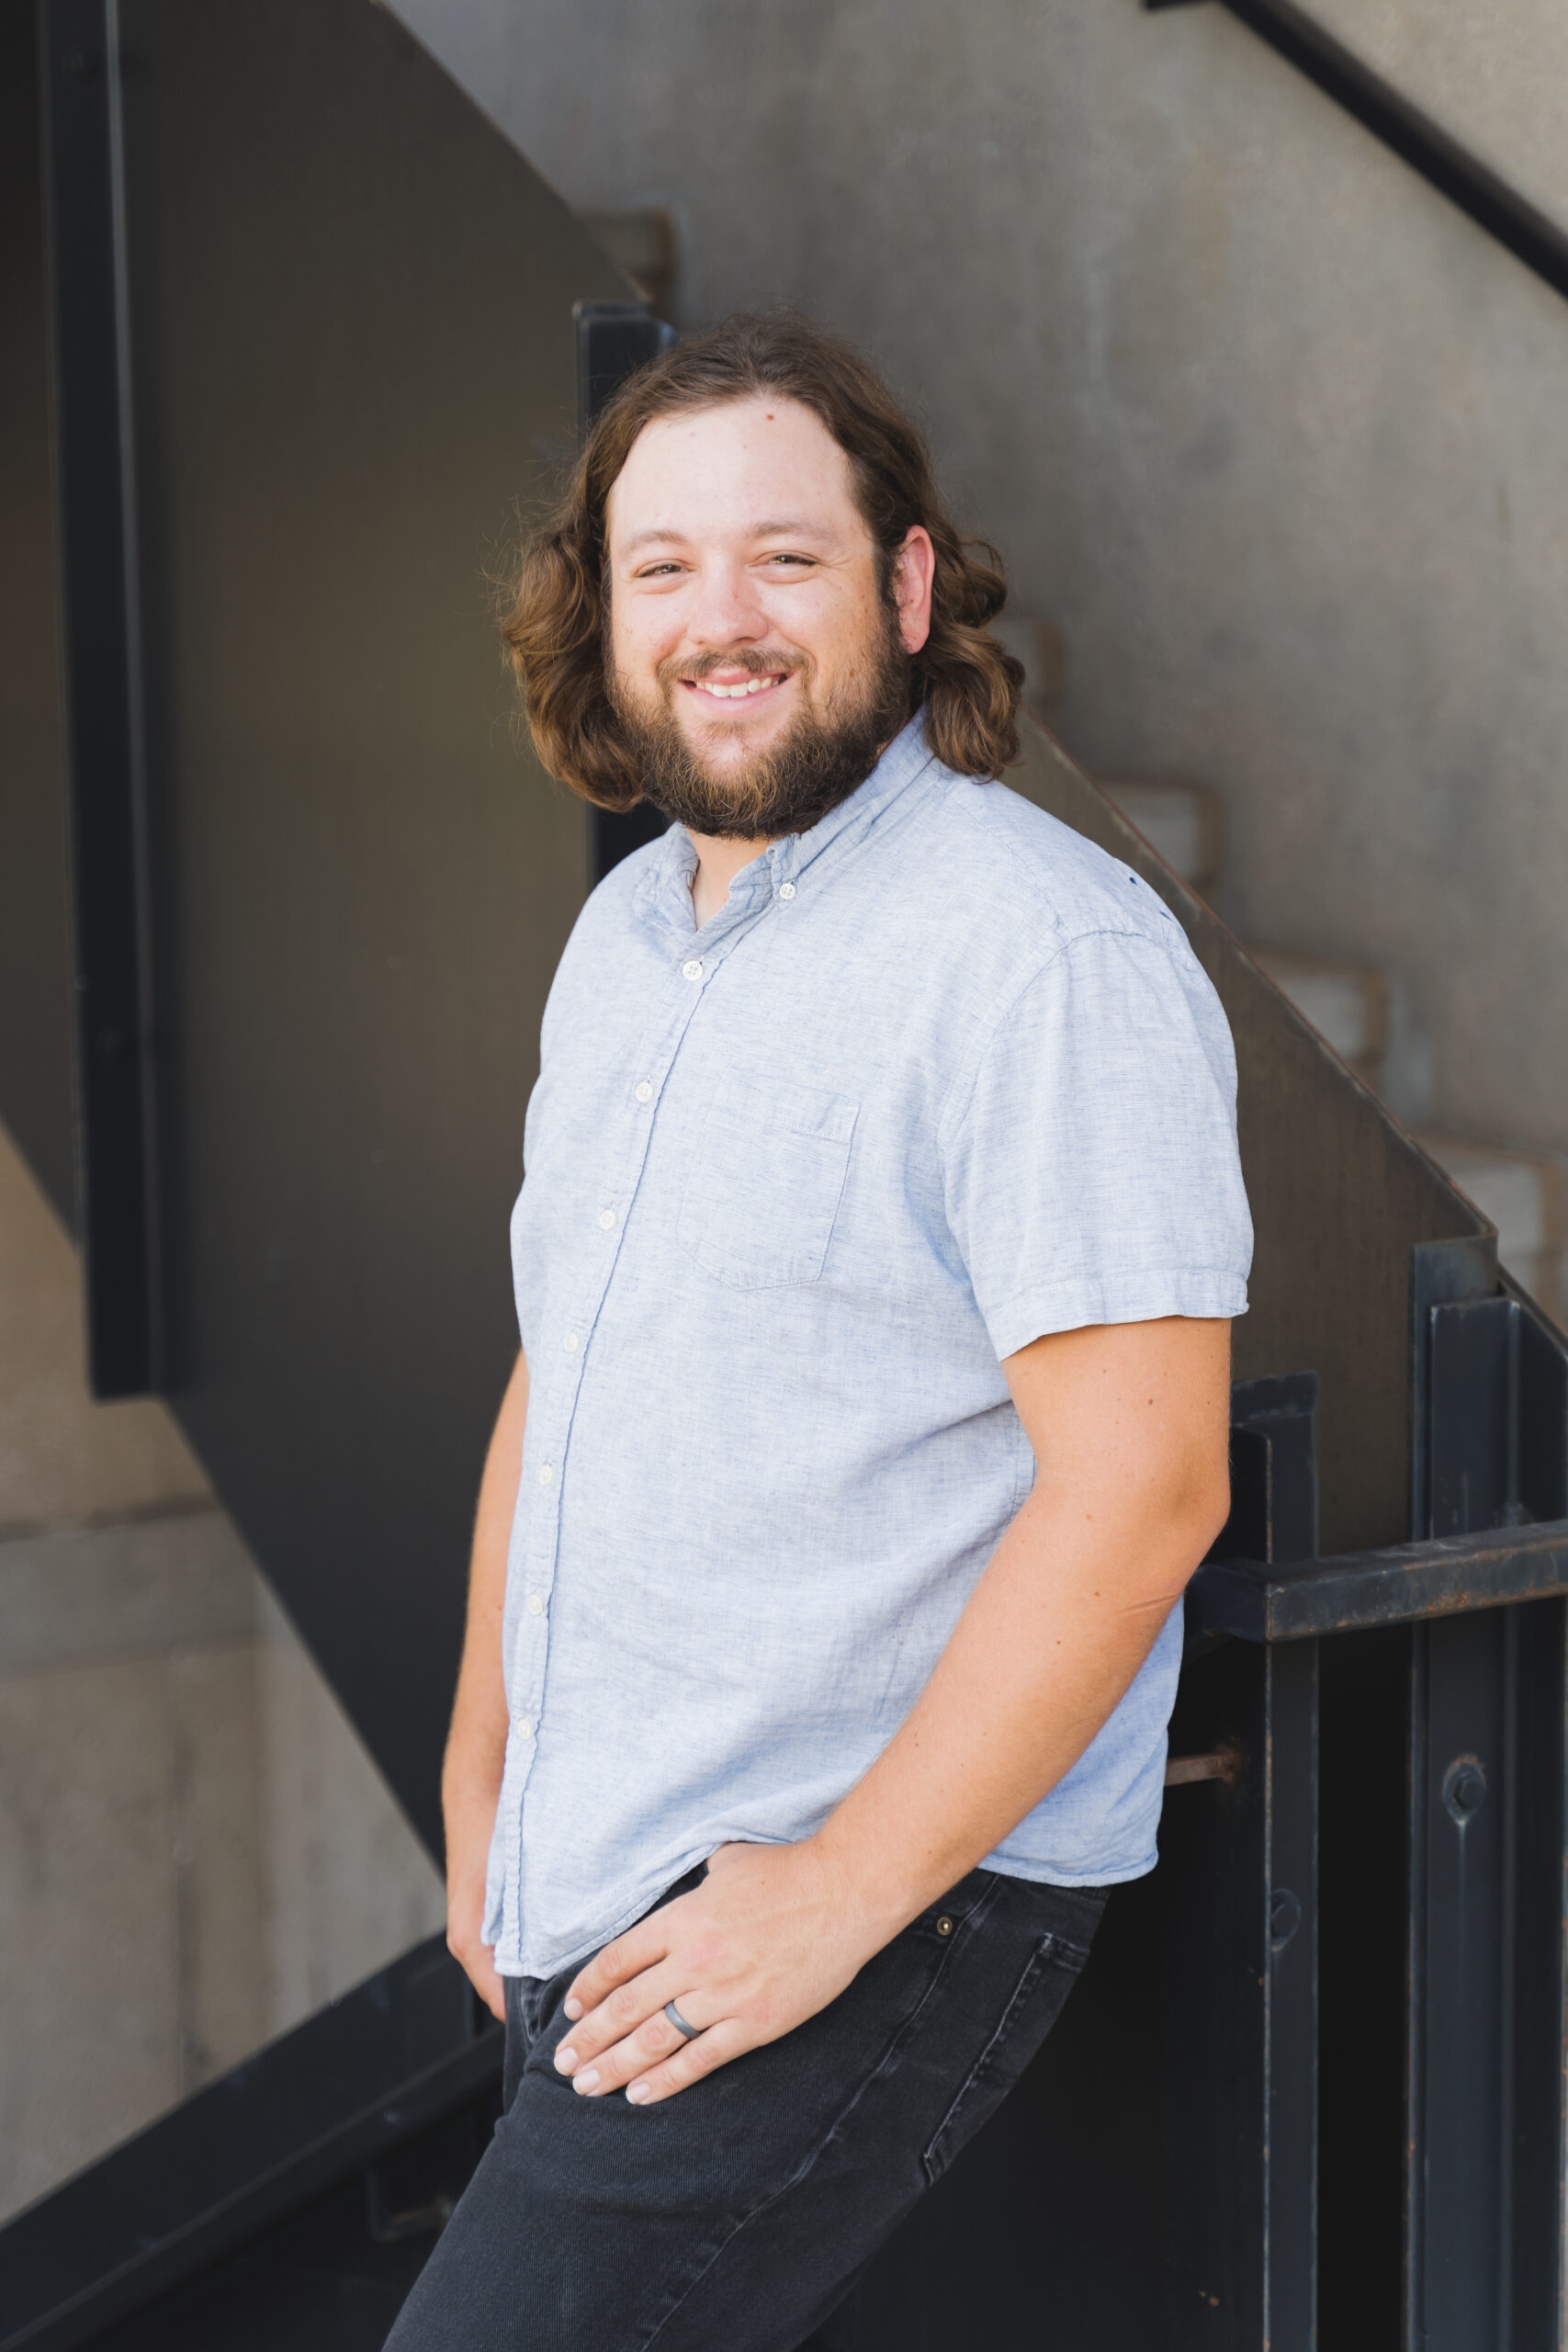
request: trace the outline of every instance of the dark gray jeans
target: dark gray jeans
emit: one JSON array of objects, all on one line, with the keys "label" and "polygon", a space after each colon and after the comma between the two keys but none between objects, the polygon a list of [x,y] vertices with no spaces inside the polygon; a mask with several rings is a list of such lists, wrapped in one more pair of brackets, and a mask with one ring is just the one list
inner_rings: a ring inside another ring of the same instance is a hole
[{"label": "dark gray jeans", "polygon": [[618,2094],[584,2098],[552,2066],[565,2026],[560,2006],[574,1973],[508,1981],[504,2111],[493,2139],[388,2339],[387,2352],[804,2352],[831,2346],[830,2315],[872,2255],[998,2105],[1054,2024],[1087,1955],[1105,1899],[1101,1889],[1063,1890],[976,1870],[875,1955],[836,2002],[783,2039],[747,2053],[669,2101],[637,2109]]}]

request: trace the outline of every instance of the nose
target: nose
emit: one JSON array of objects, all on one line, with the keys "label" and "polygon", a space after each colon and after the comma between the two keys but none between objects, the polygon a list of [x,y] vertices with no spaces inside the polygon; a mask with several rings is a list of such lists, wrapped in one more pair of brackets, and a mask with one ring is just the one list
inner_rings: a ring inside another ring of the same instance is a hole
[{"label": "nose", "polygon": [[687,633],[692,641],[706,650],[758,641],[768,633],[768,622],[746,567],[739,562],[705,565],[699,579],[698,592],[687,613]]}]

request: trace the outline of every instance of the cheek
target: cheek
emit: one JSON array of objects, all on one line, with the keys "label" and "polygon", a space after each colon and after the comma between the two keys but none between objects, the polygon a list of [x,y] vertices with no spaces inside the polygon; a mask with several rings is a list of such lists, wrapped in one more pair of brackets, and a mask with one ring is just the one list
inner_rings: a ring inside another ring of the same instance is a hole
[{"label": "cheek", "polygon": [[879,624],[856,605],[814,616],[796,631],[796,642],[809,659],[813,681],[818,694],[826,695],[859,678],[876,659]]},{"label": "cheek", "polygon": [[799,591],[763,603],[767,642],[803,656],[809,669],[818,673],[829,673],[852,650],[857,629],[852,611],[846,611],[835,596]]},{"label": "cheek", "polygon": [[615,670],[623,681],[633,687],[646,690],[655,680],[659,663],[666,658],[678,633],[665,625],[665,616],[637,607],[611,610],[610,651]]}]

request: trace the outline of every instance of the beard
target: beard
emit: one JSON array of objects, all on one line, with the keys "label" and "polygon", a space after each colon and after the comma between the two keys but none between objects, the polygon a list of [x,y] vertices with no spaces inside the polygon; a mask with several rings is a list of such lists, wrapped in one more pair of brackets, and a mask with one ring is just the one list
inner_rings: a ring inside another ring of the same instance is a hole
[{"label": "beard", "polygon": [[665,816],[708,838],[740,840],[773,839],[808,830],[859,788],[911,714],[913,666],[900,639],[896,608],[886,601],[867,648],[819,714],[806,700],[784,738],[741,769],[727,773],[711,770],[684,736],[671,705],[680,679],[704,676],[716,670],[743,668],[751,675],[799,674],[807,689],[815,664],[796,651],[761,652],[748,646],[703,657],[696,664],[671,660],[656,671],[660,700],[651,710],[631,700],[606,649],[608,696],[640,766],[644,797]]}]

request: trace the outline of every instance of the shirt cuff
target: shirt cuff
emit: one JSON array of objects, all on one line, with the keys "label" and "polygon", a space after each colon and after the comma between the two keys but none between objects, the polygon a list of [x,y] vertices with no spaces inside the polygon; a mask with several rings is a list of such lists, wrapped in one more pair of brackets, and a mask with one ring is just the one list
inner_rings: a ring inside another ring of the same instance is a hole
[{"label": "shirt cuff", "polygon": [[1135,1323],[1172,1317],[1229,1320],[1247,1312],[1246,1277],[1231,1271],[1197,1269],[1156,1276],[1141,1272],[1122,1276],[1082,1277],[1019,1294],[985,1317],[998,1359],[1005,1359],[1043,1336],[1086,1327]]}]

